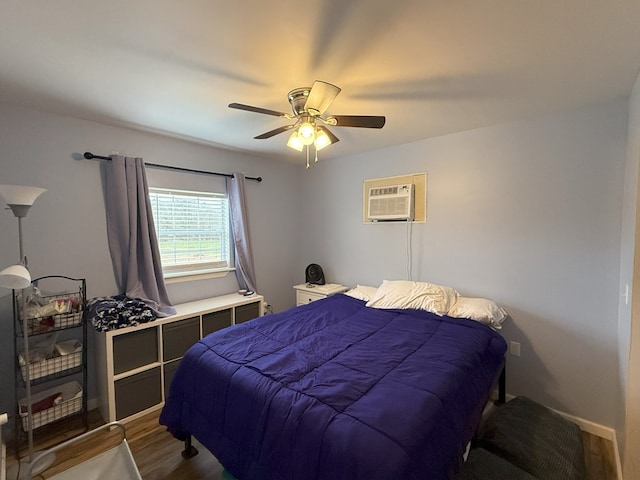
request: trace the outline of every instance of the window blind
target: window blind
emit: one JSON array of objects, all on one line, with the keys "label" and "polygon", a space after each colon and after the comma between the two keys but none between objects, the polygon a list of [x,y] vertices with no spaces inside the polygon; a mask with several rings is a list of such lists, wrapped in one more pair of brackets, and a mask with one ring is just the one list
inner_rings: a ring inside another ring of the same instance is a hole
[{"label": "window blind", "polygon": [[230,268],[230,236],[228,199],[227,195],[169,189],[150,188],[150,197],[163,269],[166,277],[173,274],[200,273]]}]

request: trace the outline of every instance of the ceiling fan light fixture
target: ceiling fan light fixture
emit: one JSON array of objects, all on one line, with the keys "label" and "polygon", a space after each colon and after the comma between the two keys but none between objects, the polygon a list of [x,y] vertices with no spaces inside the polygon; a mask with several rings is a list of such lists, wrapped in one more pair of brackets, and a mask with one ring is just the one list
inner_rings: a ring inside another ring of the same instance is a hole
[{"label": "ceiling fan light fixture", "polygon": [[316,130],[315,125],[305,120],[298,129],[298,135],[300,139],[304,145],[310,145],[314,143],[315,138],[316,134]]},{"label": "ceiling fan light fixture", "polygon": [[304,145],[302,141],[299,136],[297,131],[294,131],[289,138],[288,143],[287,141],[287,146],[295,150],[299,151],[299,152],[303,150]]},{"label": "ceiling fan light fixture", "polygon": [[301,153],[306,147],[307,169],[309,166],[310,146],[314,149],[316,162],[318,151],[341,140],[324,126],[339,127],[382,128],[386,120],[385,116],[357,115],[338,115],[324,116],[325,112],[340,92],[340,88],[327,82],[316,80],[311,87],[302,87],[291,90],[288,94],[288,99],[294,114],[288,114],[265,108],[236,103],[229,103],[230,108],[296,120],[291,124],[279,127],[254,137],[256,139],[267,139],[287,131],[292,130],[286,145]]},{"label": "ceiling fan light fixture", "polygon": [[319,129],[316,133],[316,137],[314,143],[316,151],[322,150],[324,148],[332,144],[333,143],[329,136],[322,130]]}]

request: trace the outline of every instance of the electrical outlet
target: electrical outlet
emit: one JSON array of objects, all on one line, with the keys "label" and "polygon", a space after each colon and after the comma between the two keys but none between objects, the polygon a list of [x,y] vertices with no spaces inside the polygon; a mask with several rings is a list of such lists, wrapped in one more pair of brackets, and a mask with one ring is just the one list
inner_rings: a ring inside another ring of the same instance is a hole
[{"label": "electrical outlet", "polygon": [[264,315],[270,314],[274,313],[273,312],[272,304],[271,306],[265,299],[263,302],[263,311]]},{"label": "electrical outlet", "polygon": [[521,349],[520,350],[521,345],[519,342],[511,341],[509,350],[511,355],[518,356],[519,358]]},{"label": "electrical outlet", "polygon": [[625,304],[628,305],[629,303],[629,285],[627,284],[625,284],[625,291],[623,295],[623,296],[625,299]]}]

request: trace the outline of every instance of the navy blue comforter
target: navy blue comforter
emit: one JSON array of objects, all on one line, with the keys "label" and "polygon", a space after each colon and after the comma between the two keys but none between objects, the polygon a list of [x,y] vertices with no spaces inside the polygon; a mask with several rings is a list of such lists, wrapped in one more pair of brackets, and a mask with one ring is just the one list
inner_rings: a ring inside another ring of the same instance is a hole
[{"label": "navy blue comforter", "polygon": [[159,421],[175,436],[183,440],[191,434],[207,447],[232,474],[241,480],[337,480],[446,479],[457,469],[465,447],[474,430],[506,350],[504,338],[486,326],[470,320],[441,317],[424,311],[375,309],[364,306],[364,302],[341,294],[215,332],[196,343],[184,356],[174,378]]}]

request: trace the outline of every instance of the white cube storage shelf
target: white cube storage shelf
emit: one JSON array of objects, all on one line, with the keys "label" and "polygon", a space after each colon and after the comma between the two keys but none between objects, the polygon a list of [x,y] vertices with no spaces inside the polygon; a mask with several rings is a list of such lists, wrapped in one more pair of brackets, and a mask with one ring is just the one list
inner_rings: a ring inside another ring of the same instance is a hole
[{"label": "white cube storage shelf", "polygon": [[264,315],[264,299],[261,295],[243,296],[235,293],[207,299],[176,305],[177,314],[133,327],[129,327],[105,332],[96,332],[96,350],[98,381],[98,402],[101,415],[106,422],[131,420],[163,406],[172,379],[180,360],[189,347],[208,334],[226,327]]}]

